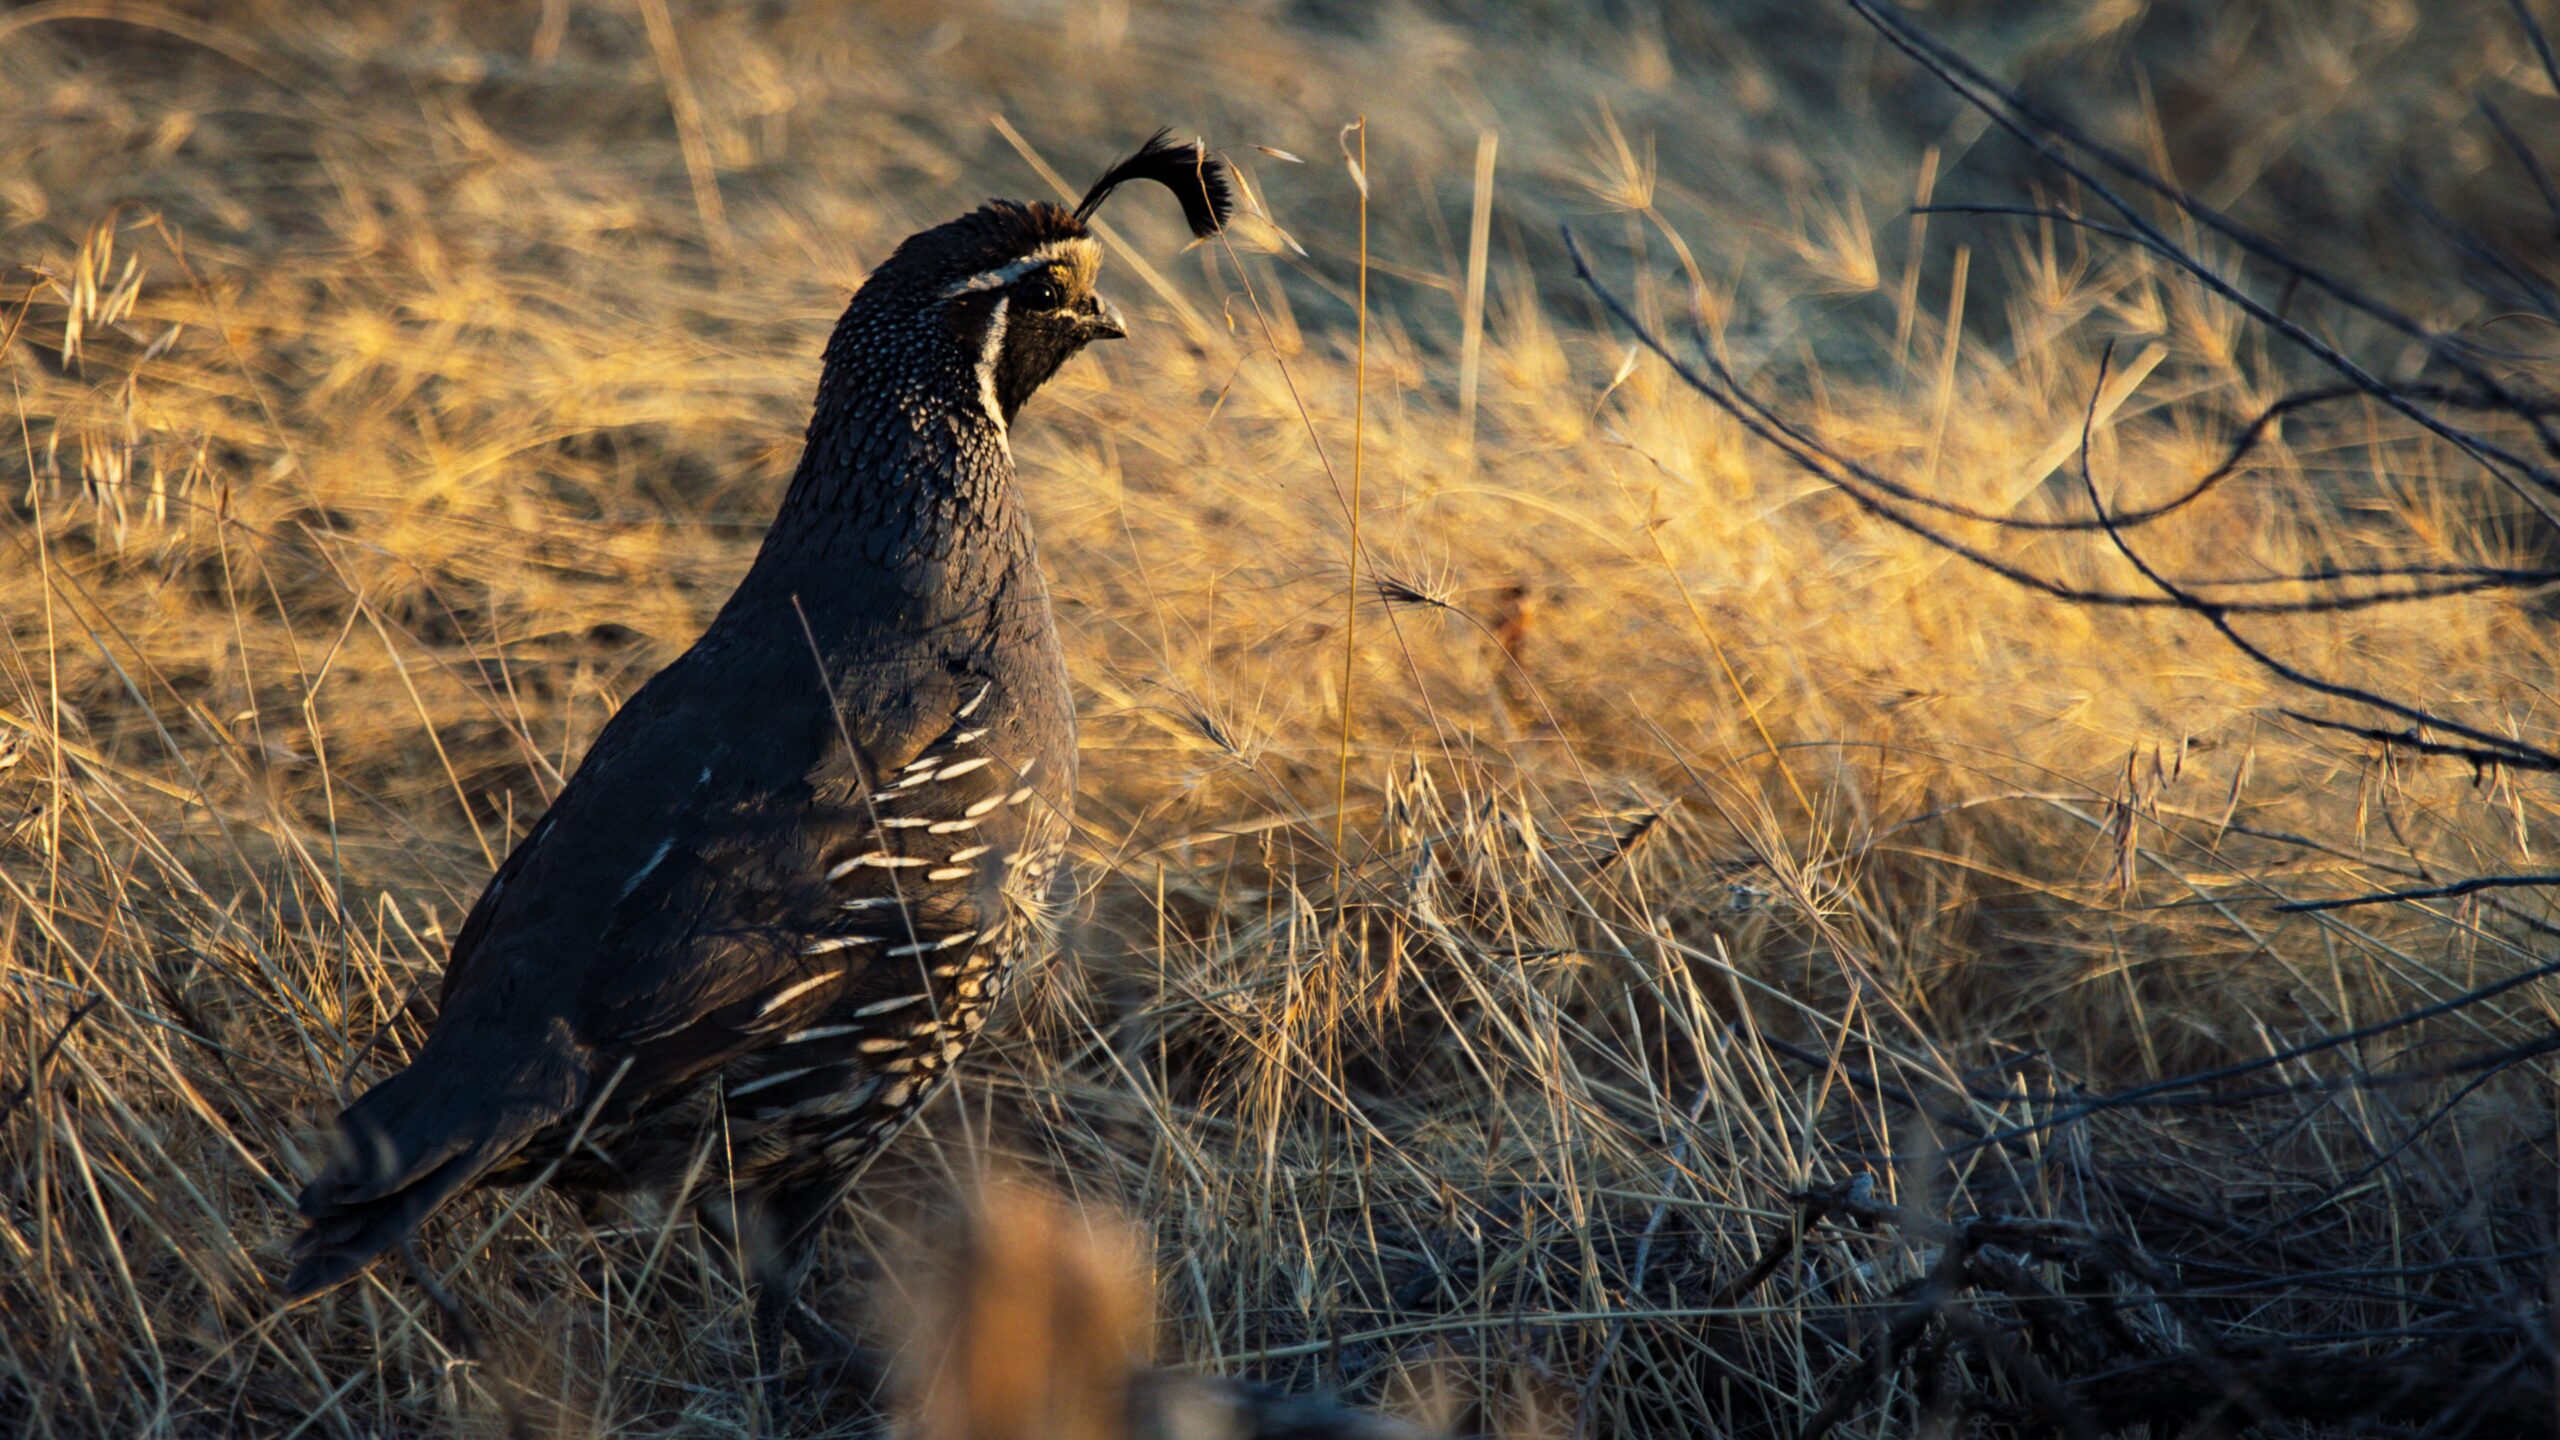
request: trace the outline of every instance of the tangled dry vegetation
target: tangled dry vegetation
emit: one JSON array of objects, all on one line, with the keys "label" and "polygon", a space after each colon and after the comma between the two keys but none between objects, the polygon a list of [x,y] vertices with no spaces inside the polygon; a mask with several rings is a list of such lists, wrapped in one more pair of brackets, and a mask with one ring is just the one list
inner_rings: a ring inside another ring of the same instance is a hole
[{"label": "tangled dry vegetation", "polygon": [[[0,1430],[42,1436],[348,1435],[745,1433],[751,1356],[732,1273],[686,1225],[498,1194],[458,1207],[429,1244],[492,1342],[484,1364],[456,1365],[412,1288],[390,1276],[281,1315],[265,1290],[321,1121],[418,1038],[445,934],[619,699],[684,646],[744,565],[793,460],[819,343],[847,288],[902,235],[993,193],[1036,196],[1160,122],[1203,130],[1247,171],[1259,218],[1186,255],[1168,221],[1134,214],[1107,278],[1142,332],[1044,391],[1017,440],[1081,694],[1080,907],[1064,948],[839,1226],[832,1302],[899,1343],[911,1239],[992,1154],[1150,1235],[1165,1363],[1435,1412],[1455,1426],[1621,1435],[2161,1431],[2512,1433],[2552,1412],[2554,934],[2542,853],[2555,842],[2552,420],[2560,102],[2519,6],[2491,0],[1941,3],[1929,25],[2182,192],[2151,191],[1962,75],[1879,8],[1526,6],[1488,23],[1434,5],[471,3],[387,7],[56,0],[0,15],[1,327],[15,434],[0,465]],[[1367,114],[1370,325],[1358,346],[1358,201],[1337,129]],[[2110,536],[2092,497],[2136,520],[2254,442],[2193,501]],[[875,1424],[849,1402],[786,1417],[807,1432]],[[2425,716],[2306,687],[2244,649]],[[2356,362],[2362,386],[2281,331]]]}]

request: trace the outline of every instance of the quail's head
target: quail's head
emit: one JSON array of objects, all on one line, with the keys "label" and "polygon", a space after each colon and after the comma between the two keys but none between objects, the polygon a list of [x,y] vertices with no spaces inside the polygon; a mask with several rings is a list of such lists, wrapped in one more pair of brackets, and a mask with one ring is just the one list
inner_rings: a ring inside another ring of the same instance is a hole
[{"label": "quail's head", "polygon": [[910,236],[867,281],[855,306],[876,295],[914,308],[930,332],[949,342],[974,370],[983,402],[1008,425],[1031,394],[1069,358],[1095,340],[1121,338],[1127,333],[1121,313],[1096,289],[1104,251],[1087,223],[1113,191],[1132,180],[1154,181],[1174,191],[1193,235],[1205,238],[1222,229],[1233,207],[1225,165],[1196,142],[1172,144],[1161,131],[1095,181],[1073,211],[1045,202],[991,201],[969,214]]}]

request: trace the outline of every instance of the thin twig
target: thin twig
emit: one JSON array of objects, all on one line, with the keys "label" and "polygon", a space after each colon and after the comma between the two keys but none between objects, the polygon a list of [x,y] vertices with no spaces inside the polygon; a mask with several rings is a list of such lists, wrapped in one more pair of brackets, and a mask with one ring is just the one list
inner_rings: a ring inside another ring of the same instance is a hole
[{"label": "thin twig", "polygon": [[2457,897],[2495,888],[2524,888],[2560,885],[2560,873],[2479,876],[2433,887],[2387,891],[2323,900],[2286,902],[2273,907],[2280,913],[2302,913],[2333,910],[2377,904]]},{"label": "thin twig", "polygon": [[[1846,0],[1879,33],[1981,113],[2096,195],[2128,225],[2202,286],[2351,381],[2382,403],[2464,451],[2552,527],[2560,530],[2560,518],[2537,492],[2560,493],[2560,477],[2474,432],[2452,426],[2422,411],[2363,365],[2266,305],[2178,246],[2105,180],[2061,148],[2067,145],[2165,200],[2182,213],[2256,256],[2422,343],[2473,384],[2494,395],[2506,395],[2504,387],[2470,359],[2463,344],[2428,329],[2406,315],[2279,247],[1994,79],[1921,28],[1887,0]],[[2547,443],[2553,438],[2550,428],[2535,418],[2534,427]]]},{"label": "thin twig", "polygon": [[[1687,1124],[1670,1152],[1661,1185],[1665,1198],[1655,1204],[1640,1235],[1625,1291],[1631,1301],[1640,1298],[1649,1269],[1656,1235],[1669,1212],[1671,1187],[1686,1166],[1693,1132],[1709,1096],[1709,1087],[1702,1085],[1686,1111]],[[1592,1402],[1616,1355],[1629,1321],[1623,1314],[1613,1320],[1580,1389],[1576,1425],[1577,1435],[1591,1433]]]},{"label": "thin twig", "polygon": [[[1890,495],[1902,487],[1823,444],[1747,390],[1711,352],[1700,357],[1713,379],[1679,356],[1612,291],[1596,277],[1576,235],[1567,226],[1562,233],[1578,277],[1648,350],[1664,361],[1678,378],[1732,416],[1745,430],[1777,450],[1805,472],[1834,486],[1859,509],[2001,578],[2050,597],[2076,603],[2128,609],[2181,609],[2180,601],[2163,595],[2094,590],[2051,579],[1991,554],[1896,508],[1879,494]],[[2263,615],[2353,612],[2385,605],[2439,599],[2501,587],[2503,579],[2477,575],[2470,579],[2357,595],[2316,597],[2289,601],[2225,600],[2214,602],[2222,613]],[[2226,585],[2251,582],[2215,580],[2181,583]]]},{"label": "thin twig", "polygon": [[1354,731],[1354,693],[1359,583],[1364,455],[1369,262],[1368,203],[1370,180],[1367,159],[1365,114],[1354,123],[1360,141],[1354,179],[1358,193],[1358,277],[1353,410],[1354,420],[1348,512],[1349,533],[1346,586],[1336,796],[1332,843],[1334,870],[1332,884],[1339,920],[1349,897],[1341,883],[1348,807],[1348,782]]},{"label": "thin twig", "polygon": [[6,1099],[0,1099],[0,1123],[5,1123],[18,1107],[31,1098],[43,1070],[66,1041],[76,1027],[104,1002],[104,995],[97,995],[87,999],[71,1012],[52,1039],[30,1063],[24,1079]]},{"label": "thin twig", "polygon": [[[2143,577],[2183,608],[2205,620],[2229,643],[2262,668],[2298,687],[2371,707],[2416,723],[2446,731],[2489,749],[2503,749],[2536,766],[2560,770],[2560,754],[2508,739],[2357,686],[2316,676],[2281,659],[2241,634],[2230,622],[2230,604],[2200,598],[2164,576],[2139,553],[2112,520],[2094,480],[2089,459],[2089,423],[2085,423],[2079,469],[2089,504],[2105,524],[2105,533],[2116,549]],[[2114,349],[2111,340],[2101,354],[2098,385],[2102,385]]]}]

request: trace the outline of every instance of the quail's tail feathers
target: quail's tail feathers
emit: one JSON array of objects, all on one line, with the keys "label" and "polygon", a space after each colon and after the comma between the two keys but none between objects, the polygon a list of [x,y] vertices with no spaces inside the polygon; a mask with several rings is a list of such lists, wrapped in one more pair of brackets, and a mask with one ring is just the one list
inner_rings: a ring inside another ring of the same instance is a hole
[{"label": "quail's tail feathers", "polygon": [[461,1044],[441,1048],[432,1039],[412,1065],[368,1091],[340,1117],[340,1150],[307,1185],[296,1204],[307,1225],[292,1245],[293,1266],[281,1288],[289,1299],[302,1299],[345,1283],[377,1257],[403,1243],[431,1214],[512,1157],[538,1133],[578,1111],[587,1085],[586,1069],[575,1047],[557,1033],[531,1045],[497,1050],[481,1035],[478,1054],[460,1054]]}]

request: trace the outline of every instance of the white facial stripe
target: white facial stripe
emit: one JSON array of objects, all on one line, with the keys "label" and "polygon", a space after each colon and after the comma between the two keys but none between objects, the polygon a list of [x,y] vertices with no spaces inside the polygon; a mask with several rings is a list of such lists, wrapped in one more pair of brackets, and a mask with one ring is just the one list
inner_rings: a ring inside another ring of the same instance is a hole
[{"label": "white facial stripe", "polygon": [[1042,258],[1024,258],[977,274],[946,289],[942,294],[945,299],[1002,288],[1051,263]]},{"label": "white facial stripe", "polygon": [[976,370],[981,404],[987,416],[997,427],[1000,435],[1008,430],[995,385],[995,377],[1008,325],[1009,297],[998,299],[990,316]]},{"label": "white facial stripe", "polygon": [[1070,238],[1046,243],[1022,258],[976,274],[947,288],[941,295],[945,299],[1002,288],[1058,262],[1068,254],[1068,247],[1082,242]]}]

